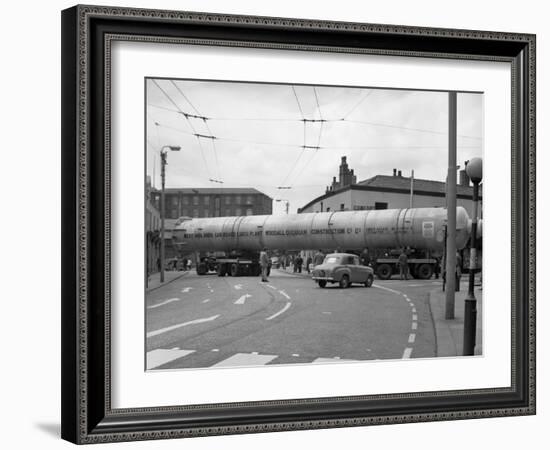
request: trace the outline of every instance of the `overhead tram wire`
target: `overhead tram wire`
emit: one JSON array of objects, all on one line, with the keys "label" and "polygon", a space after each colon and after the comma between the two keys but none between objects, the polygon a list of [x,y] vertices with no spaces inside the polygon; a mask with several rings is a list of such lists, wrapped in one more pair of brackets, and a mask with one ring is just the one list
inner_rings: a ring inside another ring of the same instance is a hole
[{"label": "overhead tram wire", "polygon": [[346,120],[347,117],[352,114],[363,101],[372,94],[373,90],[369,90],[352,108],[348,113],[343,116],[341,120]]},{"label": "overhead tram wire", "polygon": [[[202,116],[198,110],[189,99],[182,90],[176,83],[174,80],[170,80],[173,85],[185,100],[191,107],[197,115],[195,118],[202,119],[207,130],[211,136],[214,136],[208,124],[208,119],[206,116]],[[218,158],[217,151],[214,140],[212,138],[211,142],[214,154],[216,165],[217,173],[218,177],[216,181],[222,183]]]},{"label": "overhead tram wire", "polygon": [[179,106],[168,94],[160,85],[157,81],[153,79],[153,82],[157,87],[171,103],[175,106],[179,113],[183,115],[186,121],[192,130],[194,134],[197,139],[201,153],[202,158],[209,178],[211,178],[210,171],[204,154],[204,150],[201,142],[193,125],[190,120],[187,116]]},{"label": "overhead tram wire", "polygon": [[[294,178],[295,180],[299,178],[305,169],[305,168],[309,166],[313,160],[315,156],[321,147],[320,146],[323,129],[323,124],[324,126],[325,121],[322,114],[319,100],[316,88],[313,87],[317,108],[319,114],[320,120],[319,119],[320,124],[320,128],[318,138],[317,145],[312,153],[310,157],[305,164]],[[292,182],[291,186],[294,187]]]},{"label": "overhead tram wire", "polygon": [[278,188],[279,189],[283,189],[287,188],[286,183],[289,178],[299,162],[307,147],[306,144],[306,119],[297,94],[294,86],[291,86],[296,102],[302,118],[303,126],[303,142],[302,149],[289,171]]}]

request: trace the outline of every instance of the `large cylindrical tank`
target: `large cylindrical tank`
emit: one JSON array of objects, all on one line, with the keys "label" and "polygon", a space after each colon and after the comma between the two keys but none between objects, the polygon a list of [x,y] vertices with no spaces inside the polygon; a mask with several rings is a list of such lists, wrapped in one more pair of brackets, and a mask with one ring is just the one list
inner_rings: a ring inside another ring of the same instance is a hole
[{"label": "large cylindrical tank", "polygon": [[[442,250],[444,243],[444,228],[446,221],[447,211],[443,208],[414,208],[403,209],[347,211],[278,215],[265,215],[190,219],[182,221],[173,232],[174,241],[184,250],[195,251],[227,251],[239,250],[258,251],[265,247],[272,250],[335,249],[347,250],[369,248],[390,248],[407,247],[431,250]],[[463,248],[468,240],[471,222],[465,209],[457,207],[457,249]]]}]

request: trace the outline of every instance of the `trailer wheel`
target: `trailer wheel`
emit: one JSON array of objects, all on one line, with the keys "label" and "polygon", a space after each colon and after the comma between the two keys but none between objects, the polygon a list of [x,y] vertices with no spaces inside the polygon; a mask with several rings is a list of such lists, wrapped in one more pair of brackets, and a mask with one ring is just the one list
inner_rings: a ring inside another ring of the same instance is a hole
[{"label": "trailer wheel", "polygon": [[373,275],[371,274],[369,274],[365,283],[366,288],[367,287],[371,287],[373,283],[374,279]]},{"label": "trailer wheel", "polygon": [[239,265],[236,263],[232,263],[230,267],[230,274],[232,277],[236,277],[239,276]]},{"label": "trailer wheel", "polygon": [[349,276],[347,275],[343,275],[339,283],[340,287],[344,289],[345,289],[350,287],[350,283]]},{"label": "trailer wheel", "polygon": [[380,279],[385,280],[390,279],[392,274],[392,269],[390,265],[388,264],[382,264],[378,266],[377,271],[377,275]]},{"label": "trailer wheel", "polygon": [[433,266],[429,264],[422,264],[418,267],[417,272],[417,274],[418,278],[423,279],[430,279],[433,273]]},{"label": "trailer wheel", "polygon": [[320,288],[325,288],[327,284],[327,281],[325,280],[318,280],[318,284]]},{"label": "trailer wheel", "polygon": [[225,276],[227,271],[226,269],[226,265],[221,263],[220,263],[217,268],[217,274],[219,277],[223,277]]},{"label": "trailer wheel", "polygon": [[207,269],[205,264],[203,263],[199,263],[196,268],[196,273],[199,275],[204,275],[207,273]]}]

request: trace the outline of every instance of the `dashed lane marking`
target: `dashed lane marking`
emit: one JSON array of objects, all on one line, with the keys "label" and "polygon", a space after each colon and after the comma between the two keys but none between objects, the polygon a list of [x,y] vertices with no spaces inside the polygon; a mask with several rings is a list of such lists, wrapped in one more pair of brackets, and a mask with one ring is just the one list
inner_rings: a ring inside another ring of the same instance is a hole
[{"label": "dashed lane marking", "polygon": [[400,295],[404,295],[401,292],[388,288],[387,287],[376,284],[374,284],[371,286],[381,289],[386,290],[393,293]]},{"label": "dashed lane marking", "polygon": [[221,316],[219,314],[211,317],[197,319],[179,324],[174,325],[164,328],[147,333],[146,336],[148,338],[156,336],[176,329],[190,325],[208,322],[216,319]]},{"label": "dashed lane marking", "polygon": [[207,303],[211,300],[210,299],[206,299],[201,302],[203,303]]},{"label": "dashed lane marking", "polygon": [[417,322],[413,322],[411,328],[413,330],[417,330],[418,325]]},{"label": "dashed lane marking", "polygon": [[279,311],[266,319],[267,320],[271,320],[277,317],[282,314],[287,310],[289,309],[292,303],[291,302],[287,302],[285,306]]},{"label": "dashed lane marking", "polygon": [[[417,311],[415,307],[412,307],[411,311],[414,313],[418,312]],[[411,306],[413,306],[412,304]]]},{"label": "dashed lane marking", "polygon": [[405,359],[409,359],[411,357],[412,351],[413,349],[409,347],[407,348],[405,348],[402,358]]},{"label": "dashed lane marking", "polygon": [[412,317],[412,321],[416,321],[418,320],[418,316],[417,314],[413,314]]},{"label": "dashed lane marking", "polygon": [[173,349],[158,349],[151,351],[147,353],[147,369],[153,369],[174,360],[185,356],[195,352],[195,350],[181,350],[177,347]]},{"label": "dashed lane marking", "polygon": [[238,353],[213,365],[212,367],[227,367],[250,366],[255,366],[264,365],[275,359],[279,355],[261,355],[256,352],[251,353]]},{"label": "dashed lane marking", "polygon": [[279,293],[289,300],[291,299],[285,291],[281,290],[280,289]]},{"label": "dashed lane marking", "polygon": [[245,294],[235,301],[234,304],[241,305],[245,303],[246,299],[252,297],[250,294]]},{"label": "dashed lane marking", "polygon": [[414,343],[415,341],[416,334],[415,333],[411,333],[409,336],[408,341],[408,343]]},{"label": "dashed lane marking", "polygon": [[147,309],[153,309],[167,304],[182,300],[179,298],[171,298],[160,303],[153,305],[147,307]]},{"label": "dashed lane marking", "polygon": [[186,287],[180,291],[183,293],[186,293],[193,289],[192,287]]},{"label": "dashed lane marking", "polygon": [[242,288],[242,284],[238,284],[233,287],[237,290],[241,290]]},{"label": "dashed lane marking", "polygon": [[275,286],[268,284],[266,286],[274,290],[278,290],[277,289]]}]

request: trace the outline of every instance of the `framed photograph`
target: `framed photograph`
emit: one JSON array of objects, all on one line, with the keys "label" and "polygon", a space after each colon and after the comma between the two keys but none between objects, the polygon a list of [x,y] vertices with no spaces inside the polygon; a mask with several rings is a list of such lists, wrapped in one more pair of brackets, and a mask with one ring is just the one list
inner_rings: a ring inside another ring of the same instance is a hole
[{"label": "framed photograph", "polygon": [[76,444],[535,414],[535,35],[91,6],[76,6],[62,12],[62,227],[62,437]]}]

